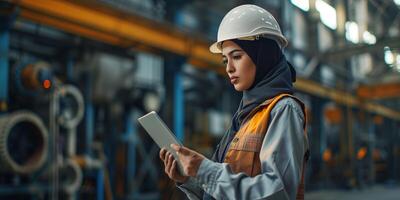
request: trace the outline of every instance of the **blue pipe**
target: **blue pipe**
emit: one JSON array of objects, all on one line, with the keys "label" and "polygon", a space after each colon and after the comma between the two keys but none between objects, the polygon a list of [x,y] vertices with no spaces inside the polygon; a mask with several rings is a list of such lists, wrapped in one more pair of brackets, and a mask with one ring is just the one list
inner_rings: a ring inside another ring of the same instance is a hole
[{"label": "blue pipe", "polygon": [[174,131],[176,135],[178,140],[180,140],[183,144],[184,138],[184,94],[183,81],[182,72],[178,71],[175,75],[174,80],[174,110],[175,108],[174,115]]},{"label": "blue pipe", "polygon": [[89,102],[87,102],[85,106],[86,110],[86,154],[90,156],[92,153],[92,144],[94,128],[94,110],[93,105]]},{"label": "blue pipe", "polygon": [[0,103],[3,102],[7,102],[8,96],[8,72],[9,68],[8,61],[9,41],[9,33],[8,29],[1,29],[0,34]]},{"label": "blue pipe", "polygon": [[104,174],[103,170],[106,170],[102,168],[100,168],[99,170],[98,168],[97,177],[97,200],[104,200]]},{"label": "blue pipe", "polygon": [[94,135],[94,107],[91,101],[91,78],[90,74],[87,74],[86,93],[85,112],[86,116],[85,120],[86,136],[86,144],[85,148],[86,155],[91,156],[92,154],[92,143]]},{"label": "blue pipe", "polygon": [[128,183],[127,186],[128,191],[131,192],[129,186],[131,186],[135,178],[136,166],[136,146],[138,142],[137,139],[137,128],[138,127],[134,126],[133,119],[137,119],[136,115],[137,116],[135,111],[131,111],[126,118],[125,131],[125,137],[128,145],[127,166],[127,175],[126,182]]},{"label": "blue pipe", "polygon": [[[9,48],[10,36],[9,34],[10,28],[13,24],[17,16],[17,11],[16,13],[15,10],[10,13],[4,13],[0,14],[0,70],[0,112],[7,108],[2,105],[7,105],[8,97],[8,92],[9,88],[8,87],[9,64],[8,60],[9,52]],[[4,8],[9,8],[9,4],[5,3],[1,3],[1,7]]]},{"label": "blue pipe", "polygon": [[73,78],[73,66],[74,62],[72,56],[69,56],[67,61],[66,68],[66,76],[68,81],[71,81]]}]

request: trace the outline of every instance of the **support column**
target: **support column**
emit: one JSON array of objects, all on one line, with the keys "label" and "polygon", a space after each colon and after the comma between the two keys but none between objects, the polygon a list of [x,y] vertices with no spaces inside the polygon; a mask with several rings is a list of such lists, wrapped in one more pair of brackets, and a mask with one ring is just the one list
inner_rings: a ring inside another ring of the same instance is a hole
[{"label": "support column", "polygon": [[86,88],[85,95],[86,93],[85,100],[85,137],[85,154],[88,156],[92,156],[92,145],[94,137],[94,123],[95,113],[94,106],[92,103],[92,78],[90,74],[86,74],[87,77],[86,82]]},{"label": "support column", "polygon": [[3,27],[2,27],[0,31],[0,111],[5,111],[8,97],[8,72],[9,68],[8,61],[9,38],[9,30]]},{"label": "support column", "polygon": [[354,129],[353,125],[354,121],[354,116],[352,108],[348,106],[346,106],[346,113],[345,117],[346,125],[346,129],[348,129],[344,132],[347,133],[347,146],[346,151],[347,149],[347,155],[344,160],[348,163],[347,164],[349,171],[349,186],[354,188],[356,179],[355,174],[355,158],[354,151],[355,153],[354,142],[353,129]]},{"label": "support column", "polygon": [[102,167],[97,170],[97,177],[96,190],[96,194],[97,200],[104,200],[104,170],[107,170],[102,168],[104,167]]},{"label": "support column", "polygon": [[73,72],[74,64],[75,64],[74,61],[74,56],[69,53],[67,57],[66,68],[66,77],[67,81],[71,82],[73,80],[74,76],[74,70]]},{"label": "support column", "polygon": [[136,110],[132,109],[127,116],[126,119],[125,127],[125,131],[124,135],[127,140],[128,150],[126,160],[127,158],[127,179],[126,177],[127,183],[128,183],[126,188],[127,190],[130,194],[128,195],[134,195],[134,190],[132,190],[132,185],[134,185],[134,182],[136,174],[137,164],[136,165],[137,159],[137,151],[136,153],[137,144],[140,142],[137,133],[137,126],[138,128],[137,120],[140,116],[140,115]]},{"label": "support column", "polygon": [[174,131],[178,139],[182,142],[184,141],[184,96],[183,79],[181,70],[180,70],[176,72],[174,79]]},{"label": "support column", "polygon": [[[184,142],[184,121],[185,115],[184,117],[185,110],[184,93],[183,78],[183,74],[182,70],[183,66],[186,62],[186,58],[182,57],[178,57],[177,55],[171,55],[165,59],[165,64],[166,78],[164,79],[167,83],[167,91],[173,90],[173,102],[169,103],[172,107],[172,110],[167,110],[172,113],[173,119],[173,131],[179,141]],[[171,86],[168,82],[170,81],[174,83]],[[171,98],[168,94],[169,92],[166,94]]]},{"label": "support column", "polygon": [[373,159],[373,154],[376,144],[376,126],[374,122],[373,123],[373,118],[371,114],[369,112],[368,119],[368,136],[369,142],[368,151],[369,167],[370,165],[369,174],[369,184],[374,184],[376,179],[375,167],[375,163]]},{"label": "support column", "polygon": [[310,180],[314,180],[310,184],[310,188],[318,188],[320,185],[322,180],[320,179],[319,175],[321,171],[323,166],[322,158],[323,150],[325,150],[321,148],[321,134],[323,134],[323,102],[324,100],[314,96],[311,100],[311,107],[312,111],[310,132],[309,135],[310,135],[309,140],[311,152],[311,159],[309,163],[311,168],[313,169],[313,173],[310,176]]},{"label": "support column", "polygon": [[391,120],[389,121],[390,125],[388,126],[392,130],[388,130],[389,134],[390,132],[389,141],[390,150],[389,153],[390,154],[389,159],[392,160],[388,163],[390,167],[389,168],[389,176],[392,182],[396,182],[396,176],[397,178],[399,173],[398,170],[398,166],[400,154],[400,149],[398,145],[399,142],[398,141],[400,133],[398,130],[399,130],[399,125],[398,127],[395,120]]},{"label": "support column", "polygon": [[8,78],[9,70],[9,63],[8,59],[9,47],[9,35],[10,27],[13,23],[16,15],[14,11],[14,7],[8,3],[2,2],[0,4],[0,62],[0,112],[3,112],[7,110],[8,92],[8,86],[9,76]]}]

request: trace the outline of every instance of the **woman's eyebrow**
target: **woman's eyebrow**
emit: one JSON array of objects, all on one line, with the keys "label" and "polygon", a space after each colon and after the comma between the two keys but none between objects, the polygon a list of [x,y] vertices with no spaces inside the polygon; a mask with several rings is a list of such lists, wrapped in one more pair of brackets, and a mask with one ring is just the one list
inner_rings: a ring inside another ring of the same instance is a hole
[{"label": "woman's eyebrow", "polygon": [[[227,54],[230,55],[234,53],[234,52],[243,51],[240,49],[234,49]],[[227,56],[226,55],[222,55],[223,58]]]}]

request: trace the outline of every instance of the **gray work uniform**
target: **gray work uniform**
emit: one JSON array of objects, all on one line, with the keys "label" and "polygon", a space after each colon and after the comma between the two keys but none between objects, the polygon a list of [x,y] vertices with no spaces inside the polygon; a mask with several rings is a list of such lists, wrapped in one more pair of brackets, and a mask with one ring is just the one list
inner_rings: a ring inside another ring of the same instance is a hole
[{"label": "gray work uniform", "polygon": [[303,126],[305,121],[303,112],[299,104],[292,98],[286,97],[279,101],[271,111],[268,130],[263,141],[260,153],[261,169],[261,174],[253,177],[250,177],[243,173],[234,174],[231,170],[227,163],[222,163],[214,162],[208,159],[204,159],[200,165],[196,177],[192,177],[185,183],[177,187],[184,192],[190,200],[197,200],[202,199],[204,191],[216,199],[252,199],[296,199],[297,188],[300,182],[303,162],[305,153],[308,149],[308,142],[307,138],[304,134]]}]

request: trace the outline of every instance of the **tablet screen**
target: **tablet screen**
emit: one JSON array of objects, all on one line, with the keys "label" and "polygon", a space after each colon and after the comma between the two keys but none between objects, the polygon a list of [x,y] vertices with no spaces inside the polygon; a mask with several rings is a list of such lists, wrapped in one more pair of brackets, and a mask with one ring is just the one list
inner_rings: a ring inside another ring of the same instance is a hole
[{"label": "tablet screen", "polygon": [[153,111],[139,118],[138,119],[138,120],[143,127],[150,136],[156,143],[160,148],[164,148],[173,154],[174,157],[178,164],[181,174],[184,174],[182,168],[180,161],[177,155],[175,150],[170,147],[171,144],[176,144],[180,146],[182,146],[182,145],[171,131],[161,119],[155,111]]}]

